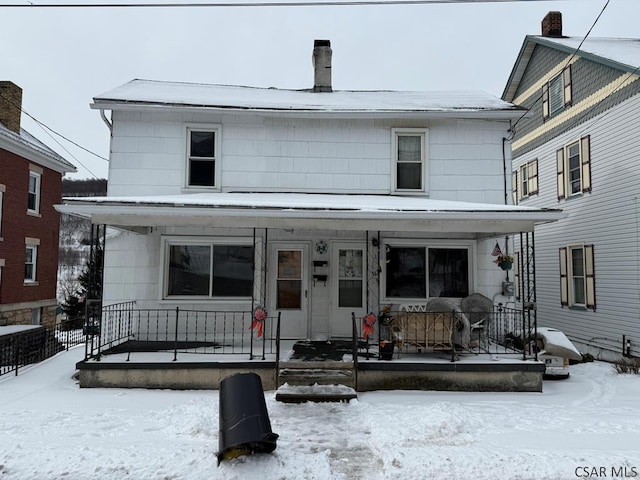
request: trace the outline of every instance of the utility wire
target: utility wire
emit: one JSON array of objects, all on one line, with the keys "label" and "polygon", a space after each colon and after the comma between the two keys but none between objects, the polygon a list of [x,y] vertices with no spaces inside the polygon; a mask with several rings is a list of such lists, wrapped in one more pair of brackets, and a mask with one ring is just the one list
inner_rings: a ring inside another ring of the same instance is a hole
[{"label": "utility wire", "polygon": [[[610,2],[610,0],[607,0],[601,11],[593,23],[588,31],[570,57],[565,64],[560,73],[561,74],[567,69],[571,62],[576,56],[580,49],[603,14]],[[510,130],[515,134],[517,124],[532,110],[543,97],[542,92],[536,99],[533,103],[515,123],[511,126]]]},{"label": "utility wire", "polygon": [[79,3],[66,3],[42,4],[30,2],[26,4],[10,4],[0,5],[0,7],[23,8],[143,8],[150,7],[154,8],[215,7],[302,7],[329,6],[367,6],[390,5],[416,5],[439,4],[468,3],[491,3],[549,1],[554,0],[339,0],[333,1],[329,0],[309,1],[284,1],[250,2],[214,2],[192,3]]}]

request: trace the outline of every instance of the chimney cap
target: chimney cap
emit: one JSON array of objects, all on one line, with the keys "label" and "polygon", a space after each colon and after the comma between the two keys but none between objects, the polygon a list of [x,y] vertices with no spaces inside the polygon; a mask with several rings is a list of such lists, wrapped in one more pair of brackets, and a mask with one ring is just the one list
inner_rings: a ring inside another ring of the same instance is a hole
[{"label": "chimney cap", "polygon": [[314,48],[317,47],[330,47],[331,45],[331,44],[330,40],[325,40],[317,39],[315,40],[314,41]]}]

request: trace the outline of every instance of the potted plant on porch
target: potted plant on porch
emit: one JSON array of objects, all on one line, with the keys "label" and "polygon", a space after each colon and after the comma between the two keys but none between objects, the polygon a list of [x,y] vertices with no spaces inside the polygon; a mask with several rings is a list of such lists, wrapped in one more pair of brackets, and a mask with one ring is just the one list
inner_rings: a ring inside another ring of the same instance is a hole
[{"label": "potted plant on porch", "polygon": [[503,270],[511,270],[513,265],[514,259],[515,258],[511,255],[507,254],[500,254],[495,261],[495,263]]}]

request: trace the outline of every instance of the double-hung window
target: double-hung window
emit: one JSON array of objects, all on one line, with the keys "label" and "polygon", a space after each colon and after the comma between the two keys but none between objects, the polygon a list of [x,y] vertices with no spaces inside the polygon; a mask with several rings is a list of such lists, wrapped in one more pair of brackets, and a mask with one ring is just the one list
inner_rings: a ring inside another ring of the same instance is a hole
[{"label": "double-hung window", "polygon": [[396,193],[426,193],[426,184],[428,164],[428,154],[427,150],[428,142],[428,130],[423,128],[407,128],[405,129],[392,129],[392,153],[393,155],[392,170],[393,191]]},{"label": "double-hung window", "polygon": [[465,247],[456,247],[417,245],[387,245],[385,249],[385,295],[387,299],[425,299],[435,297],[462,298],[469,295],[470,278],[469,265],[469,249]]},{"label": "double-hung window", "polygon": [[27,209],[29,213],[38,214],[40,211],[40,199],[41,183],[41,179],[42,171],[31,170],[29,171],[28,194],[28,209]]},{"label": "double-hung window", "polygon": [[560,280],[561,289],[560,292],[562,306],[582,308],[595,310],[596,306],[595,291],[594,246],[592,245],[573,245],[559,249],[559,258]]},{"label": "double-hung window", "polygon": [[569,64],[562,72],[551,79],[542,86],[542,102],[543,118],[546,119],[553,116],[561,111],[572,103],[572,92],[571,67]]},{"label": "double-hung window", "polygon": [[575,141],[556,151],[557,175],[557,195],[559,200],[576,195],[591,191],[591,171],[590,136],[585,136],[580,139]]},{"label": "double-hung window", "polygon": [[36,282],[37,253],[38,249],[37,245],[27,244],[26,247],[25,268],[24,279],[24,283],[32,283]]},{"label": "double-hung window", "polygon": [[187,128],[187,150],[186,183],[186,187],[204,188],[208,189],[213,188],[219,188],[220,164],[219,158],[220,144],[220,126],[191,126]]},{"label": "double-hung window", "polygon": [[244,242],[231,240],[227,241],[217,239],[213,240],[184,240],[171,238],[165,242],[165,262],[163,280],[163,298],[198,298],[202,299],[243,298],[251,298],[253,291],[254,280],[253,271],[253,246]]},{"label": "double-hung window", "polygon": [[517,204],[519,200],[529,197],[538,193],[538,160],[536,159],[523,164],[518,170],[513,171],[513,175],[512,179],[513,183],[513,196],[514,204]]},{"label": "double-hung window", "polygon": [[3,229],[2,228],[3,215],[4,201],[4,194],[6,190],[6,186],[4,184],[0,184],[0,240],[2,240]]}]

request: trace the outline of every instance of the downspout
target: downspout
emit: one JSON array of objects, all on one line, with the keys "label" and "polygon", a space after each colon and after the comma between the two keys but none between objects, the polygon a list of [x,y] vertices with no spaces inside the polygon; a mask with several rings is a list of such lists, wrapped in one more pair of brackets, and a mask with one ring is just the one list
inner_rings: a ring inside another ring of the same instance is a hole
[{"label": "downspout", "polygon": [[111,123],[107,117],[106,118],[105,111],[102,109],[100,109],[100,115],[102,119],[107,126],[110,132],[111,135],[113,131],[112,121]]}]

